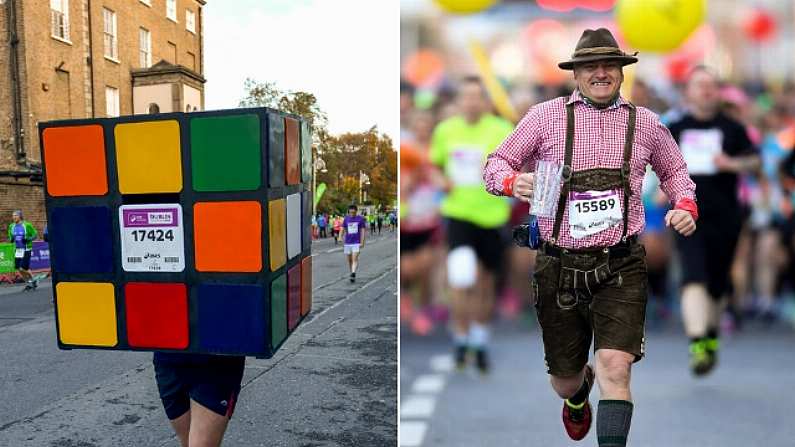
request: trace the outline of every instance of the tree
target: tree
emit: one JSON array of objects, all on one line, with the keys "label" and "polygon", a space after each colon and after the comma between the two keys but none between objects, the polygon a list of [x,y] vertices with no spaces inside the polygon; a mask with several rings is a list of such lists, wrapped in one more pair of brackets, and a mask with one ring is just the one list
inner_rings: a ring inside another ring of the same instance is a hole
[{"label": "tree", "polygon": [[364,204],[371,204],[384,208],[393,206],[397,195],[397,154],[389,137],[378,132],[377,128],[373,127],[369,131],[361,133],[347,133],[337,136],[327,135],[320,141],[318,152],[325,162],[327,169],[326,173],[318,173],[318,183],[326,182],[329,188],[318,205],[319,209],[328,211],[345,208],[352,203],[359,203],[359,180],[360,172],[368,175],[370,184],[363,186],[368,199]]},{"label": "tree", "polygon": [[364,186],[368,198],[367,203],[389,208],[395,203],[397,195],[397,153],[394,148],[392,140],[385,134],[379,134],[377,127],[373,127],[366,132],[358,133],[346,133],[336,136],[329,133],[327,129],[328,121],[326,113],[320,108],[314,95],[306,92],[284,92],[271,82],[261,82],[247,77],[244,83],[245,96],[239,103],[240,107],[269,107],[299,115],[307,120],[313,131],[313,156],[322,158],[326,162],[327,173],[317,172],[317,183],[327,183],[327,190],[318,204],[318,210],[322,212],[339,212],[343,214],[351,203],[359,203],[360,171],[368,175],[370,184]]},{"label": "tree", "polygon": [[319,136],[327,132],[327,126],[328,122],[326,113],[318,106],[317,99],[313,94],[305,92],[284,92],[277,88],[274,82],[262,82],[247,78],[244,82],[244,88],[246,95],[239,103],[239,107],[270,107],[301,116],[307,120],[313,131],[313,135]]}]

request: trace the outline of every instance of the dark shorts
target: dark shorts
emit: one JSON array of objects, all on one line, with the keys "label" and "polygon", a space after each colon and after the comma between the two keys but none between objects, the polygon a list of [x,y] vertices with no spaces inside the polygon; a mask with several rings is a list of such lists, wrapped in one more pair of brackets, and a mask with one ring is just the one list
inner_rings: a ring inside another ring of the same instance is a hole
[{"label": "dark shorts", "polygon": [[426,230],[427,231],[413,232],[401,231],[400,236],[400,253],[411,253],[428,244],[432,241],[434,234],[437,230],[436,229]]},{"label": "dark shorts", "polygon": [[478,258],[487,270],[494,272],[499,271],[503,262],[504,242],[499,229],[487,229],[479,227],[469,222],[450,218],[447,222],[447,227],[448,245],[450,250],[462,246],[468,246],[473,247]]},{"label": "dark shorts", "polygon": [[601,349],[615,349],[635,355],[635,362],[643,358],[645,346],[645,316],[648,281],[644,247],[640,244],[632,244],[626,251],[625,255],[612,257],[600,250],[591,256],[564,257],[564,262],[559,258],[538,251],[533,279],[537,313],[542,332],[547,373],[565,378],[579,373],[587,362],[592,339],[595,351]]},{"label": "dark shorts", "polygon": [[212,355],[156,353],[153,360],[158,390],[167,416],[171,421],[186,413],[190,408],[190,399],[222,416],[231,417],[240,391],[245,364],[245,357]]},{"label": "dark shorts", "polygon": [[29,250],[25,250],[22,258],[15,258],[15,269],[19,269],[28,270],[30,269],[30,261],[32,252]]},{"label": "dark shorts", "polygon": [[703,283],[712,298],[718,300],[731,290],[730,272],[742,224],[739,216],[722,219],[705,217],[698,220],[696,232],[687,238],[676,233],[676,244],[682,267],[682,284]]}]

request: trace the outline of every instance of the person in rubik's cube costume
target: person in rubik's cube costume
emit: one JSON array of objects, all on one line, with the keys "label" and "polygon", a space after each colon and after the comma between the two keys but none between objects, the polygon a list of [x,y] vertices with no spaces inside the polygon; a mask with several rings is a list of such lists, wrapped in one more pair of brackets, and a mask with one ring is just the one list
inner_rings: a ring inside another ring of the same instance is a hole
[{"label": "person in rubik's cube costume", "polygon": [[43,160],[58,344],[61,349],[96,349],[153,351],[156,379],[165,411],[184,446],[197,441],[219,444],[236,403],[246,356],[271,358],[311,309],[311,137],[308,124],[299,117],[265,108],[181,114],[169,114],[41,123],[39,129]]}]

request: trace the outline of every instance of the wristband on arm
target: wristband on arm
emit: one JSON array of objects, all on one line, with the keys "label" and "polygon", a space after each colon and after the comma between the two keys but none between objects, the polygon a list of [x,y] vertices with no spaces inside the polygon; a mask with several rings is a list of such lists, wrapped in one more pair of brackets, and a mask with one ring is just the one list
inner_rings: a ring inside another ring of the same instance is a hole
[{"label": "wristband on arm", "polygon": [[696,203],[693,199],[687,198],[683,198],[678,201],[674,208],[675,209],[684,210],[690,213],[694,221],[698,221],[698,207]]},{"label": "wristband on arm", "polygon": [[513,184],[515,180],[519,173],[514,173],[506,177],[505,177],[502,183],[503,189],[503,195],[508,196],[513,196]]}]

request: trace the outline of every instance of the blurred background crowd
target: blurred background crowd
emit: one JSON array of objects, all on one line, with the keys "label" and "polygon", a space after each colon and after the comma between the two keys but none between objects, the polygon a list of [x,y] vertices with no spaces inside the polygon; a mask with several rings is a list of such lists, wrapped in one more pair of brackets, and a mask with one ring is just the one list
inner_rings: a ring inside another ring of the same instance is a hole
[{"label": "blurred background crowd", "polygon": [[[723,112],[743,123],[763,162],[760,171],[742,177],[736,192],[744,209],[744,223],[731,271],[732,288],[720,326],[729,335],[749,325],[795,327],[795,127],[795,1],[758,1],[722,0],[683,2],[640,2],[609,0],[401,0],[401,150],[400,154],[401,274],[401,324],[419,336],[443,329],[449,316],[446,266],[445,222],[438,209],[450,184],[429,156],[437,123],[462,112],[461,80],[474,74],[482,80],[490,100],[483,112],[497,114],[515,125],[532,105],[573,92],[572,74],[557,67],[558,62],[568,59],[581,32],[587,28],[608,27],[624,50],[639,51],[640,63],[625,68],[622,96],[659,114],[668,123],[687,109],[682,88],[693,66],[708,65],[720,79],[716,98]],[[669,201],[659,189],[653,173],[649,173],[643,187],[647,226],[641,238],[647,248],[651,295],[647,314],[648,328],[660,327],[679,320],[678,286],[681,270],[670,229],[662,225]],[[504,318],[532,318],[530,276],[535,253],[510,243],[510,228],[528,220],[528,205],[511,200],[511,219],[503,226],[504,262],[497,281],[497,314]]]}]

